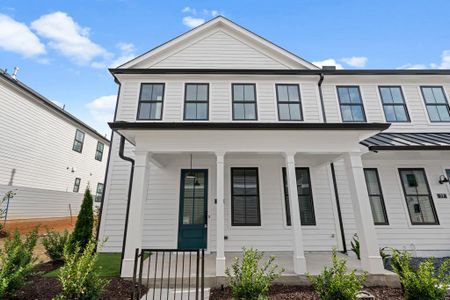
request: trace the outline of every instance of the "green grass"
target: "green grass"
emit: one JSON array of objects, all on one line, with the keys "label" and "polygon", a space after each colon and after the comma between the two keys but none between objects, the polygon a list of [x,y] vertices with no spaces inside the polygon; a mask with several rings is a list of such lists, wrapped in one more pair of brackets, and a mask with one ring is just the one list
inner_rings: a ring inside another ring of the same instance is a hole
[{"label": "green grass", "polygon": [[[99,270],[100,276],[105,277],[119,277],[120,273],[121,253],[99,253],[98,260],[96,264],[96,269]],[[44,273],[44,277],[57,277],[59,269],[57,269],[45,274]]]}]

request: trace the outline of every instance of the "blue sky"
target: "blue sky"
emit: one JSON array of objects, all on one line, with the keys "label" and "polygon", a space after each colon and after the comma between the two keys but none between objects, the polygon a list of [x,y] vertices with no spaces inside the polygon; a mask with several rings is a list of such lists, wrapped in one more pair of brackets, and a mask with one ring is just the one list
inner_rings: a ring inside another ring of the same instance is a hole
[{"label": "blue sky", "polygon": [[369,69],[386,68],[450,68],[450,38],[449,21],[450,1],[446,0],[415,1],[411,0],[387,1],[352,0],[342,1],[311,0],[283,1],[234,1],[168,1],[106,0],[75,1],[35,0],[0,0],[0,68],[11,71],[16,66],[20,67],[18,78],[51,100],[66,105],[66,109],[104,133],[108,131],[106,121],[111,119],[117,88],[107,68],[148,50],[219,14],[226,16],[235,22],[312,62],[334,63],[343,68],[365,68]]}]

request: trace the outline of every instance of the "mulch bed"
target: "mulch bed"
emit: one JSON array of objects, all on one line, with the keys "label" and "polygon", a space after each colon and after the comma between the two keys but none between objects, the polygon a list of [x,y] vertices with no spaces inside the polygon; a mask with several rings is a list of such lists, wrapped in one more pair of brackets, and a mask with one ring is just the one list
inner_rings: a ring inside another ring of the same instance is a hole
[{"label": "mulch bed", "polygon": [[[31,276],[25,285],[18,292],[15,299],[46,300],[50,300],[52,299],[61,292],[61,286],[57,278],[42,277],[43,274],[56,269],[63,264],[59,263],[47,262],[49,263],[39,264],[34,269],[35,275]],[[126,300],[131,299],[132,288],[133,286],[132,282],[119,278],[108,278],[109,282],[104,291],[100,299],[109,300]],[[146,289],[141,286],[142,293],[145,293]]]},{"label": "mulch bed", "polygon": [[[272,285],[269,290],[269,299],[282,300],[291,300],[295,299],[302,300],[320,300],[319,296],[312,287],[304,286],[280,285]],[[380,299],[399,300],[403,299],[402,293],[401,289],[396,289],[384,287],[373,287],[371,288],[365,288],[364,290],[369,292],[376,297],[374,299]],[[231,290],[228,288],[220,289],[222,288],[215,288],[211,289],[210,300],[231,300]]]}]

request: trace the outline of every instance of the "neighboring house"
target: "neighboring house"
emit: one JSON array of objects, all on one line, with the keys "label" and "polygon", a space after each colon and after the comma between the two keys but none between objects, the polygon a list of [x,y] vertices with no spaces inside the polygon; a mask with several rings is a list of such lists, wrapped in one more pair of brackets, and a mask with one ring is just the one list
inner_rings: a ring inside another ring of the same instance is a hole
[{"label": "neighboring house", "polygon": [[222,17],[218,17],[110,71],[120,87],[114,121],[110,125],[114,132],[103,203],[99,240],[108,237],[103,252],[124,252],[122,276],[131,277],[136,248],[205,248],[216,259],[216,276],[224,276],[226,253],[252,247],[265,251],[292,254],[295,274],[307,272],[304,252],[339,250],[349,251],[351,239],[357,232],[361,245],[361,263],[363,268],[376,275],[384,272],[378,249],[385,246],[414,251],[415,255],[450,256],[450,205],[448,177],[450,172],[450,116],[448,99],[450,90],[450,70],[347,70],[321,69],[299,57]]},{"label": "neighboring house", "polygon": [[50,218],[77,215],[82,201],[85,189],[89,184],[94,198],[98,205],[101,199],[110,143],[108,139],[69,113],[27,86],[4,72],[0,73],[0,198],[8,191],[15,191],[15,196],[9,203],[8,219]]}]

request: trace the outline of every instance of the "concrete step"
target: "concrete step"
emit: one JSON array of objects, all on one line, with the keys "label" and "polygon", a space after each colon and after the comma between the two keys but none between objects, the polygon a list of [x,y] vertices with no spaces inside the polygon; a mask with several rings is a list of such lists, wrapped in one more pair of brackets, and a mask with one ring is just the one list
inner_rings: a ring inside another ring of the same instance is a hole
[{"label": "concrete step", "polygon": [[[170,289],[164,288],[162,289],[149,289],[146,295],[142,296],[140,300],[144,300],[161,299],[159,298],[167,299],[167,293],[168,295],[168,299],[175,300],[190,299],[195,300],[196,294],[196,290],[191,288],[192,289],[184,289],[183,291],[180,289]],[[208,300],[210,293],[210,288],[204,288],[204,300]],[[201,300],[201,292],[199,289],[199,300]]]}]

